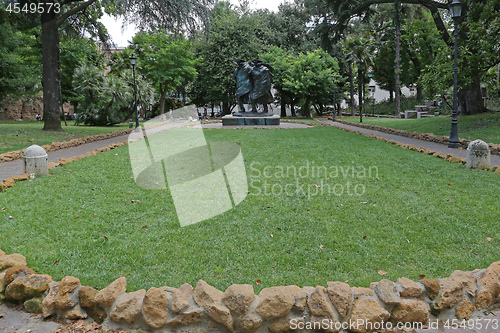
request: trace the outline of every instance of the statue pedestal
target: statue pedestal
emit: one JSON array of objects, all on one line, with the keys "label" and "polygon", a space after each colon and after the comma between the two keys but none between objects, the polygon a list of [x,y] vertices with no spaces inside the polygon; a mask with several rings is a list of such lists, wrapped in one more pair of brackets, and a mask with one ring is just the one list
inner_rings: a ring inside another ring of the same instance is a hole
[{"label": "statue pedestal", "polygon": [[222,118],[222,122],[223,126],[280,126],[280,116],[275,114],[271,116],[239,116],[227,115]]}]

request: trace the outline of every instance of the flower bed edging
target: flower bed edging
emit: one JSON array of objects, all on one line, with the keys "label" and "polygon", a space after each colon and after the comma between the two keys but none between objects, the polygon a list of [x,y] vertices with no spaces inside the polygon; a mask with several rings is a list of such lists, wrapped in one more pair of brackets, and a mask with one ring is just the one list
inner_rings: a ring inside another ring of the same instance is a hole
[{"label": "flower bed edging", "polygon": [[89,319],[107,328],[137,329],[141,328],[161,332],[216,330],[222,332],[255,332],[260,331],[280,332],[309,327],[336,333],[342,327],[358,333],[370,332],[370,328],[395,327],[399,323],[418,323],[427,324],[452,317],[460,320],[479,317],[484,311],[500,304],[500,261],[491,264],[488,268],[471,271],[455,271],[448,277],[440,279],[426,279],[415,281],[402,277],[395,282],[385,279],[371,284],[369,288],[352,287],[343,282],[328,282],[327,287],[321,286],[312,287],[280,286],[264,288],[257,296],[250,284],[236,284],[229,286],[223,293],[200,279],[194,288],[186,283],[178,288],[166,287],[144,289],[126,293],[126,277],[119,278],[100,291],[88,286],[81,286],[79,278],[68,276],[57,282],[48,275],[37,274],[26,266],[26,258],[19,254],[7,255],[0,249],[0,300],[24,304],[25,308],[42,313],[43,317],[57,316],[71,320]]}]

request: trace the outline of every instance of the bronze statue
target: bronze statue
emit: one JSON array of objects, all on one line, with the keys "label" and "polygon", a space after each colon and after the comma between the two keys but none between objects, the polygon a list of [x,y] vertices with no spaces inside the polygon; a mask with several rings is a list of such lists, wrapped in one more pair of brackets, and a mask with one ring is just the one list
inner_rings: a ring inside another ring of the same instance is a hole
[{"label": "bronze statue", "polygon": [[[240,59],[236,61],[239,67],[235,70],[234,75],[236,82],[236,98],[241,111],[233,114],[236,116],[271,116],[273,112],[269,113],[268,104],[273,102],[273,97],[271,93],[271,87],[272,67],[257,59],[253,61],[253,67],[246,62]],[[252,112],[246,112],[243,104],[248,104],[249,102],[252,106]],[[263,104],[263,113],[258,113],[257,108],[257,104]]]},{"label": "bronze statue", "polygon": [[244,104],[250,104],[250,93],[252,89],[251,73],[253,69],[249,64],[241,59],[237,59],[236,62],[238,66],[234,72],[234,76],[236,83],[236,98],[241,112],[245,112]]}]

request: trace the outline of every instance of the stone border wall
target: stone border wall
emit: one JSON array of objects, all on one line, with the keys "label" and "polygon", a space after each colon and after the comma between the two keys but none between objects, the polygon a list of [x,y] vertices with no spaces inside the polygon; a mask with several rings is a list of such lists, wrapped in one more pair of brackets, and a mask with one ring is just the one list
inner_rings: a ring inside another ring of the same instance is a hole
[{"label": "stone border wall", "polygon": [[[390,128],[374,125],[357,123],[337,118],[336,121],[345,124],[378,131],[391,134],[412,138],[443,144],[448,144],[449,136],[441,136],[435,135],[431,133],[420,133]],[[487,143],[491,151],[491,154],[496,154],[500,155],[500,144]],[[471,141],[472,140],[460,139],[461,148],[467,149],[468,146]]]},{"label": "stone border wall", "polygon": [[420,323],[427,324],[431,321],[454,318],[459,320],[479,317],[484,311],[500,304],[500,261],[492,264],[487,268],[467,272],[455,271],[448,277],[440,279],[425,279],[417,281],[402,277],[395,282],[385,279],[371,284],[369,288],[352,287],[344,282],[328,282],[326,286],[307,287],[289,286],[266,287],[256,296],[251,284],[234,284],[222,292],[200,279],[194,288],[187,283],[177,288],[165,286],[148,288],[126,293],[126,277],[119,278],[100,291],[88,286],[82,286],[78,277],[66,276],[60,281],[53,281],[52,276],[38,274],[26,266],[26,258],[19,254],[7,255],[0,249],[0,302],[23,303],[25,310],[42,314],[44,318],[55,316],[71,320],[88,319],[100,324],[105,328],[146,329],[158,332],[175,332],[179,330],[193,332],[284,332],[300,328],[314,328],[330,332],[337,332],[342,328],[359,333],[371,332],[373,328],[406,323]]}]

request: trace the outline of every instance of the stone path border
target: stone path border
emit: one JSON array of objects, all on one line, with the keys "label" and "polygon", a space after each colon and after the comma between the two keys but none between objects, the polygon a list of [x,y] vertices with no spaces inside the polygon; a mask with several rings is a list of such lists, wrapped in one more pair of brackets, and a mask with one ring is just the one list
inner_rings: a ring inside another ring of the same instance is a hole
[{"label": "stone path border", "polygon": [[[393,134],[410,138],[414,138],[427,141],[434,142],[446,145],[448,144],[449,136],[443,136],[435,135],[432,133],[423,133],[413,132],[374,125],[368,124],[363,124],[349,121],[341,119],[337,119],[336,121],[343,124],[364,128],[386,133]],[[487,143],[491,151],[491,154],[500,155],[500,144]],[[460,139],[461,148],[466,149],[471,141],[466,139]],[[331,117],[327,119],[332,120]]]},{"label": "stone path border", "polygon": [[[345,122],[333,122],[332,120],[325,118],[317,118],[321,121],[328,125],[333,126],[346,131],[362,135],[384,141],[401,147],[404,149],[408,149],[444,159],[448,162],[466,164],[466,150],[462,148],[456,149],[447,148],[447,144],[436,143],[421,139],[404,137],[399,135],[380,132],[379,131],[362,128],[348,124]],[[492,166],[487,166],[482,170],[495,172],[500,174],[500,156],[492,155],[491,158],[491,162]]]},{"label": "stone path border", "polygon": [[[69,148],[76,147],[84,144],[113,138],[130,134],[134,129],[128,129],[124,130],[113,131],[113,132],[80,138],[73,139],[69,141],[59,142],[54,142],[49,145],[43,145],[42,148],[44,148],[47,153]],[[12,161],[19,159],[21,159],[25,149],[21,150],[15,151],[0,154],[0,163]]]}]

